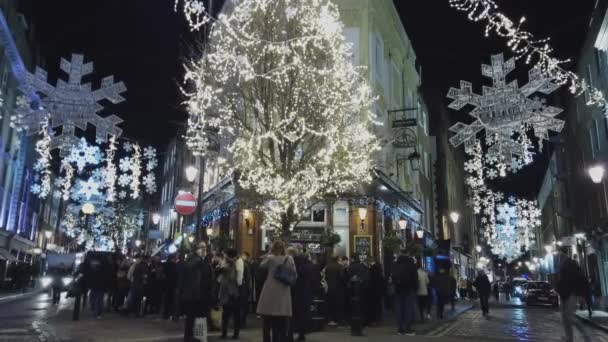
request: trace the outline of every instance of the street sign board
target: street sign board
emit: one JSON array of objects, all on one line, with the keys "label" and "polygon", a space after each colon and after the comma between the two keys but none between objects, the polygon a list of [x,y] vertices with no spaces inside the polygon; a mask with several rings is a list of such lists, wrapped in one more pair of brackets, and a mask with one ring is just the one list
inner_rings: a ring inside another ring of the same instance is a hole
[{"label": "street sign board", "polygon": [[175,199],[175,209],[179,214],[184,215],[190,215],[195,212],[197,205],[196,198],[192,193],[188,192],[184,192],[177,195]]},{"label": "street sign board", "polygon": [[393,123],[392,127],[394,128],[409,127],[413,127],[417,126],[417,122],[416,118],[407,118],[405,119],[397,119],[393,121]]}]

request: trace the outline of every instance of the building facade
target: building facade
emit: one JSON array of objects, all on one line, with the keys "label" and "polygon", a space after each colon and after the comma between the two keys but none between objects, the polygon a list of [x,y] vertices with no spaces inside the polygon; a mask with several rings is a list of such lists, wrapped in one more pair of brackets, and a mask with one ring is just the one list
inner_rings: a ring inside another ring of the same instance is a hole
[{"label": "building facade", "polygon": [[[563,97],[568,99],[565,109],[566,125],[559,137],[554,140],[555,152],[538,199],[543,208],[543,228],[539,237],[543,249],[538,252],[547,255],[559,245],[568,246],[572,256],[578,260],[592,283],[596,295],[601,297],[601,305],[605,307],[608,290],[608,185],[605,177],[597,184],[593,182],[588,173],[593,166],[608,167],[608,124],[606,113],[599,107],[587,104],[588,100],[587,95],[575,97],[568,94]],[[608,89],[608,0],[595,1],[595,8],[590,22],[587,36],[577,60],[576,73],[590,84],[606,93]],[[559,266],[559,261],[553,261],[554,273]]]},{"label": "building facade", "polygon": [[[32,263],[35,258],[35,252],[36,242],[41,240],[39,225],[39,204],[35,196],[31,195],[29,190],[34,181],[34,174],[33,165],[36,158],[33,146],[34,139],[27,138],[11,127],[10,121],[16,107],[16,99],[20,94],[18,81],[13,77],[12,72],[15,63],[14,59],[9,59],[3,45],[0,55],[0,95],[2,102],[0,109],[1,116],[0,123],[0,282],[4,279],[10,262],[21,262]],[[0,1],[0,5],[6,21],[8,29],[15,43],[22,64],[31,69],[35,62],[36,52],[30,42],[32,31],[28,24],[24,15],[19,12],[19,5],[24,4],[14,0]]]}]

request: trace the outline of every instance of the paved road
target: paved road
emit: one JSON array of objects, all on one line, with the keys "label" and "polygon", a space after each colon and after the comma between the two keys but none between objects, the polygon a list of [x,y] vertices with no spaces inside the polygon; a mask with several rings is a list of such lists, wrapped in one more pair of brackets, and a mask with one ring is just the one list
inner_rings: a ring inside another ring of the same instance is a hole
[{"label": "paved road", "polygon": [[23,341],[50,341],[49,337],[46,331],[46,319],[57,313],[57,310],[64,308],[67,305],[65,300],[57,306],[52,306],[50,296],[46,293],[40,293],[32,295],[27,295],[23,298],[12,300],[6,300],[0,301],[0,342],[8,341],[14,342]]},{"label": "paved road", "polygon": [[[181,323],[168,323],[153,317],[141,319],[127,319],[114,314],[107,314],[98,322],[85,313],[81,322],[72,325],[70,318],[71,302],[63,299],[59,306],[52,306],[48,294],[39,294],[28,298],[7,302],[0,302],[0,342],[55,342],[50,325],[46,324],[47,319],[53,318],[52,323],[86,330],[87,341],[97,341],[100,335],[104,335],[104,340],[119,341],[180,341],[175,332],[181,332]],[[478,309],[469,310],[456,319],[448,321],[436,328],[415,337],[396,336],[393,323],[387,322],[379,327],[366,329],[366,337],[355,338],[360,342],[390,342],[413,341],[462,342],[466,341],[477,342],[527,341],[534,342],[556,342],[561,340],[562,329],[558,311],[550,308],[530,308],[514,305],[510,306],[493,307],[489,319],[482,317]],[[353,341],[347,327],[309,335],[307,341],[313,342],[340,341]],[[598,330],[593,329],[580,323],[579,327],[584,333],[578,331],[575,341],[594,342],[608,342],[608,335]],[[259,328],[243,332],[241,342],[252,342],[261,340]],[[215,342],[218,338],[215,333],[209,340]],[[140,334],[146,330],[146,337]]]},{"label": "paved road", "polygon": [[[513,306],[509,307],[504,306],[492,309],[489,318],[484,318],[478,309],[471,310],[462,315],[455,321],[445,325],[427,335],[441,341],[543,341],[551,342],[562,340],[563,332],[559,311],[551,308],[541,307],[534,307],[530,308]],[[575,341],[608,342],[608,335],[577,321]]]}]

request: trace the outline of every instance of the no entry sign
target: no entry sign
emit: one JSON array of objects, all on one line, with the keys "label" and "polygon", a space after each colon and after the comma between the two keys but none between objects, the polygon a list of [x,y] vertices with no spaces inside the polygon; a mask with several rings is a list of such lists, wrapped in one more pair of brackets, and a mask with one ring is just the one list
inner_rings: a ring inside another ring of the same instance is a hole
[{"label": "no entry sign", "polygon": [[197,204],[195,196],[191,193],[187,192],[183,193],[177,195],[175,199],[175,209],[179,214],[184,215],[190,215],[195,212]]}]

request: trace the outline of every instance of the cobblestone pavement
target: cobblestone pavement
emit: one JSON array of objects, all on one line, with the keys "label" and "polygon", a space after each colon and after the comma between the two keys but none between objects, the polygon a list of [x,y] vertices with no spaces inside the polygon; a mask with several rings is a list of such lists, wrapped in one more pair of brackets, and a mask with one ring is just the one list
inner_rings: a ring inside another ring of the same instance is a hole
[{"label": "cobblestone pavement", "polygon": [[[546,342],[561,341],[563,334],[559,311],[550,308],[538,307],[507,307],[491,308],[490,318],[484,318],[479,309],[473,309],[463,314],[456,320],[436,329],[426,336],[434,337],[441,341],[463,340],[470,341],[531,341]],[[608,335],[600,330],[594,329],[576,320],[576,329],[575,341],[608,342]]]},{"label": "cobblestone pavement", "polygon": [[51,304],[51,299],[47,293],[40,293],[34,295],[0,303],[0,342],[29,342],[33,341],[40,342],[50,342],[55,340],[51,332],[52,330],[45,321],[55,314],[59,310],[63,309],[67,304],[64,299],[62,304],[55,306]]}]

